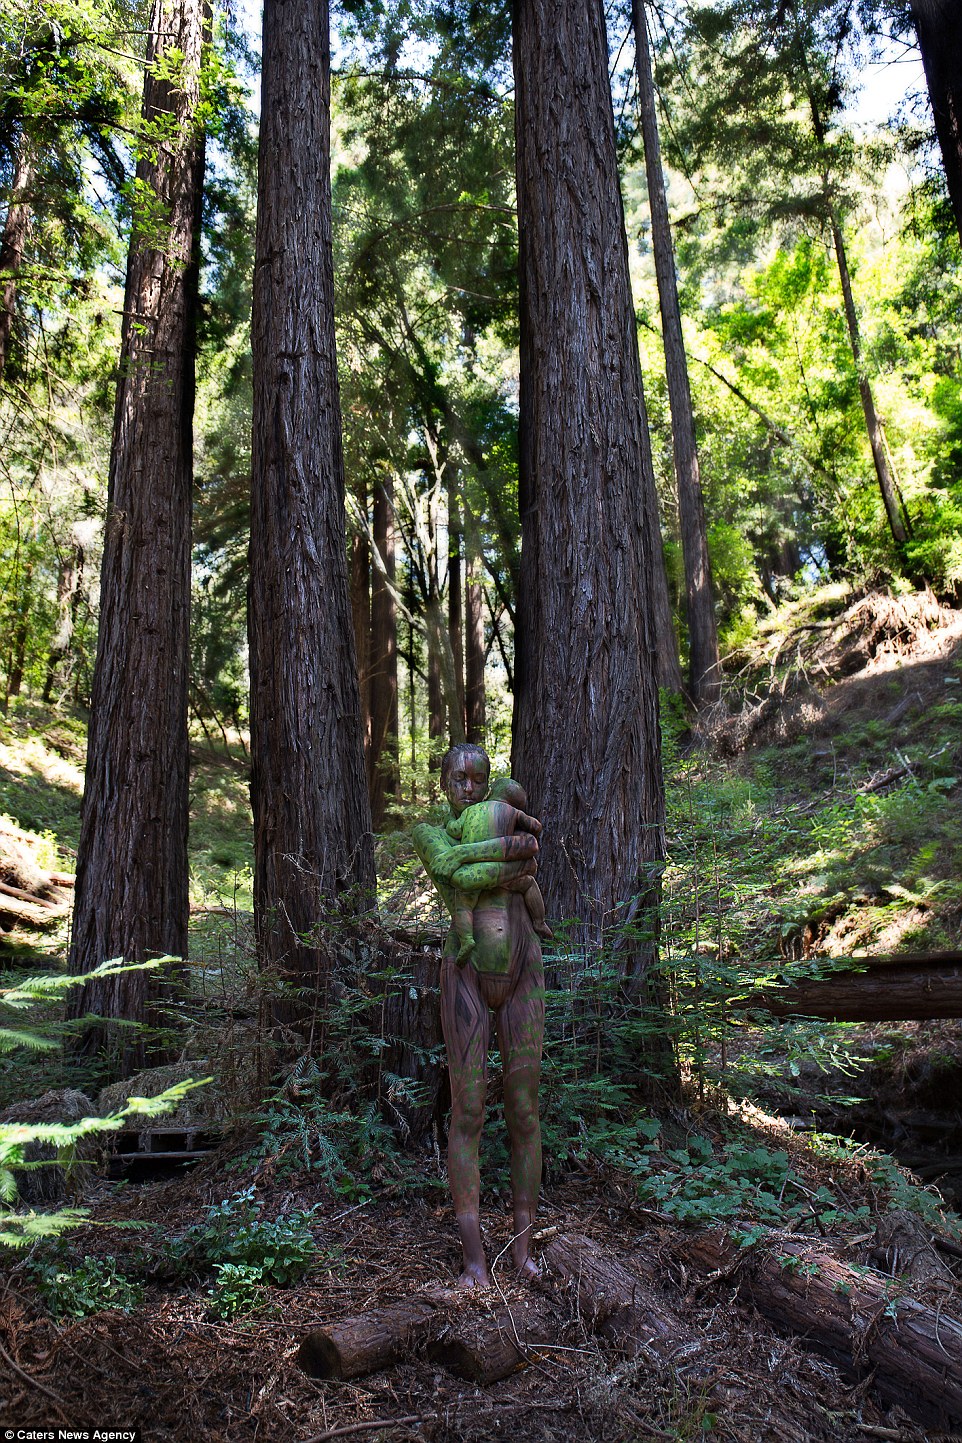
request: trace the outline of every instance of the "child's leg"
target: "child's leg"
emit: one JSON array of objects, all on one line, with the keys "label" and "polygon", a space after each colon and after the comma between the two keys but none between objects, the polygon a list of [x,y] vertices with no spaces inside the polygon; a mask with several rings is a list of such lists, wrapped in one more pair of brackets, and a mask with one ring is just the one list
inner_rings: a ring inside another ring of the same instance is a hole
[{"label": "child's leg", "polygon": [[456,960],[460,964],[466,960],[476,946],[473,930],[473,910],[478,900],[478,893],[455,891],[454,899],[453,925],[458,936],[460,945]]},{"label": "child's leg", "polygon": [[544,939],[553,939],[553,933],[547,924],[545,907],[540,888],[534,878],[525,878],[515,885],[515,890],[523,891],[525,903],[535,931],[538,936]]}]

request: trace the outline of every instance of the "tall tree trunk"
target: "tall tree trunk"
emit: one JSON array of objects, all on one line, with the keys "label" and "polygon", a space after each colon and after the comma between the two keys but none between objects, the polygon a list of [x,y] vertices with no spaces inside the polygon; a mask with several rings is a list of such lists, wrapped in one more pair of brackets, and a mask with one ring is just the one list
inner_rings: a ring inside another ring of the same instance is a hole
[{"label": "tall tree trunk", "polygon": [[371,738],[368,773],[373,825],[376,831],[382,829],[388,804],[399,797],[398,746],[398,681],[395,534],[393,507],[393,485],[390,472],[386,470],[383,482],[375,483],[373,507],[373,539],[384,565],[385,575],[375,566],[372,582],[370,682]]},{"label": "tall tree trunk", "polygon": [[326,930],[342,916],[370,906],[374,890],[373,844],[362,745],[359,691],[346,563],[343,453],[335,345],[330,175],[330,45],[328,0],[264,0],[262,102],[252,332],[254,370],[249,633],[250,637],[252,792],[255,835],[255,927],[260,963],[315,993],[307,1006],[276,1002],[275,1021],[297,1021],[308,1037],[325,1000],[333,949]]},{"label": "tall tree trunk", "polygon": [[22,140],[17,157],[0,245],[0,341],[0,379],[7,361],[15,316],[19,275],[32,213],[29,197],[33,179],[33,169],[27,157],[26,142]]},{"label": "tall tree trunk", "polygon": [[957,0],[908,0],[916,30],[951,202],[961,241],[962,237],[962,11]]},{"label": "tall tree trunk", "polygon": [[[370,665],[371,629],[372,621],[370,553],[366,530],[353,532],[350,542],[350,597],[357,666],[363,748],[366,758],[370,758],[371,736],[371,698]],[[367,518],[368,504],[366,484],[361,480],[358,484],[357,501],[363,516]]]},{"label": "tall tree trunk", "polygon": [[718,701],[721,689],[721,671],[704,508],[689,379],[677,287],[674,255],[661,158],[653,77],[644,0],[632,0],[640,110],[652,231],[652,240],[660,304],[679,508],[679,520],[686,581],[686,607],[690,652],[690,697],[697,708]]},{"label": "tall tree trunk", "polygon": [[573,939],[593,949],[611,940],[611,931],[656,898],[663,855],[663,799],[657,702],[656,645],[651,616],[657,521],[651,502],[654,492],[619,182],[604,18],[601,0],[516,0],[514,49],[521,303],[520,484],[522,535],[513,767],[546,831],[538,875],[551,917],[578,918]]},{"label": "tall tree trunk", "polygon": [[455,471],[449,462],[447,485],[448,581],[448,627],[452,656],[457,710],[462,730],[465,725],[465,692],[462,582],[463,560],[463,526]]},{"label": "tall tree trunk", "polygon": [[438,648],[432,641],[429,631],[427,638],[427,692],[429,745],[428,752],[428,764],[430,772],[439,770],[441,758],[445,749],[445,711],[440,662]]},{"label": "tall tree trunk", "polygon": [[[161,249],[154,224],[142,227],[135,212],[129,253],[101,579],[101,612],[92,691],[87,763],[69,969],[78,974],[119,955],[131,962],[165,954],[186,956],[188,913],[188,704],[191,514],[195,325],[204,146],[197,122],[202,48],[210,15],[204,0],[153,0],[143,106],[145,120],[167,137],[137,163],[137,180],[167,219]],[[149,974],[134,973],[88,983],[73,1010],[141,1022],[151,1020]],[[129,1074],[153,1051],[140,1033],[123,1032],[120,1068]],[[90,1055],[102,1049],[109,1031],[99,1026],[85,1031],[80,1044]]]},{"label": "tall tree trunk", "polygon": [[865,422],[879,486],[890,530],[897,547],[901,550],[912,533],[912,527],[890,465],[881,422],[876,409],[873,392],[865,367],[859,323],[839,215],[831,195],[825,130],[809,69],[807,56],[796,16],[796,31],[807,88],[814,135],[823,159],[822,182],[824,199],[828,210],[842,293],[847,326]]},{"label": "tall tree trunk", "polygon": [[58,607],[58,628],[50,647],[42,699],[45,704],[50,704],[57,671],[69,649],[75,628],[79,594],[83,578],[84,556],[83,547],[77,542],[63,558],[59,569],[57,599]]},{"label": "tall tree trunk", "polygon": [[465,533],[468,540],[468,556],[465,593],[465,679],[466,735],[469,742],[483,743],[486,728],[485,659],[483,604],[484,597],[476,532],[470,512],[465,510]]},{"label": "tall tree trunk", "polygon": [[29,634],[30,594],[30,587],[33,575],[33,562],[28,560],[23,569],[15,615],[16,621],[11,639],[4,711],[9,698],[19,696],[22,686],[25,667],[27,642]]}]

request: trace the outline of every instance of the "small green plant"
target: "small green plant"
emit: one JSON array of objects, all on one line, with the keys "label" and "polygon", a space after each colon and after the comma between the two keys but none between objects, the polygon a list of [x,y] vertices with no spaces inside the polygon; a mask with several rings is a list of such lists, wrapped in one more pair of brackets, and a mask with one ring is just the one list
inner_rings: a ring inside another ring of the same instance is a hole
[{"label": "small green plant", "polygon": [[[240,1269],[248,1286],[254,1278],[261,1285],[289,1286],[305,1275],[317,1259],[318,1251],[310,1229],[313,1212],[296,1211],[272,1221],[261,1219],[252,1187],[210,1207],[206,1219],[190,1228],[172,1244],[168,1254],[179,1272],[198,1274],[225,1267]],[[234,1283],[240,1285],[241,1273],[231,1276]]]},{"label": "small green plant", "polygon": [[127,1277],[117,1259],[109,1255],[101,1258],[86,1255],[77,1265],[69,1265],[63,1256],[47,1262],[36,1262],[29,1270],[53,1317],[83,1317],[102,1311],[111,1310],[130,1312],[140,1306],[144,1297],[144,1287]]},{"label": "small green plant", "polygon": [[215,1285],[207,1293],[208,1302],[207,1313],[210,1318],[225,1321],[251,1316],[263,1307],[266,1289],[263,1271],[260,1267],[229,1263],[221,1263],[215,1268]]}]

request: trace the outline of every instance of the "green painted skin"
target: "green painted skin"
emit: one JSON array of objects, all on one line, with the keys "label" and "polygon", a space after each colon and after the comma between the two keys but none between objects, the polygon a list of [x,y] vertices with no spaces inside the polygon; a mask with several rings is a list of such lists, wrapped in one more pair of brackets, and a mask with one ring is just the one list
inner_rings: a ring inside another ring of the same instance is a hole
[{"label": "green painted skin", "polygon": [[[479,971],[506,975],[512,963],[507,912],[512,894],[502,889],[521,876],[533,876],[531,862],[537,850],[537,842],[531,834],[522,833],[516,836],[493,835],[480,840],[457,844],[445,828],[422,823],[413,827],[411,835],[418,855],[454,920],[458,905],[457,892],[485,893],[485,907],[475,929],[475,947],[470,960]],[[445,948],[445,956],[456,955],[460,950],[457,932],[453,924]],[[497,802],[486,806],[502,807],[507,804]],[[482,807],[470,807],[471,811],[482,811]]]},{"label": "green painted skin", "polygon": [[[455,925],[448,932],[441,968],[441,1012],[452,1090],[452,1107],[448,1152],[448,1175],[463,1252],[462,1286],[487,1286],[489,1279],[480,1226],[479,1146],[487,1093],[487,1059],[493,1010],[502,1058],[505,1117],[510,1137],[514,1232],[511,1255],[521,1277],[536,1278],[539,1272],[530,1252],[542,1171],[538,1095],[544,1023],[544,985],[539,942],[521,894],[508,888],[536,872],[537,838],[529,831],[510,836],[500,834],[461,844],[444,828],[421,823],[411,830],[416,851],[453,917],[464,904],[463,882],[479,895],[473,913],[475,944],[469,965],[458,959],[459,937]],[[464,833],[464,814],[470,809],[479,815],[467,820],[468,835],[504,820],[478,806],[488,789],[489,761],[479,747],[451,766],[445,785],[452,812],[447,825]]]}]

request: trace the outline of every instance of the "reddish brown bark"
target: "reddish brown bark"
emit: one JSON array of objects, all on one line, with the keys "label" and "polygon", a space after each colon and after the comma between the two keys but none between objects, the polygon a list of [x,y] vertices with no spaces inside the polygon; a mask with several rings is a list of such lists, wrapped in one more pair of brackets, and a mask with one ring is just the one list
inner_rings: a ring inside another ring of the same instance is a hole
[{"label": "reddish brown bark", "polygon": [[30,194],[34,171],[22,147],[17,160],[6,212],[0,248],[0,364],[0,379],[7,360],[15,316],[19,274],[32,214]]},{"label": "reddish brown bark", "polygon": [[[249,633],[250,637],[252,792],[255,833],[255,925],[261,963],[295,980],[322,1003],[332,952],[327,930],[341,916],[370,903],[374,882],[372,835],[362,747],[359,693],[346,563],[343,455],[335,347],[330,177],[330,38],[327,0],[266,0],[264,9],[261,129],[252,336],[254,371]],[[305,1010],[278,1005],[274,1014],[283,1021],[296,1012],[306,1030]]]},{"label": "reddish brown bark", "polygon": [[[149,123],[172,118],[168,139],[138,161],[137,178],[160,203],[167,220],[163,237],[134,223],[129,253],[101,582],[101,615],[92,693],[86,778],[69,969],[81,973],[114,956],[134,961],[166,953],[183,957],[187,949],[188,707],[194,326],[204,146],[194,118],[199,99],[201,51],[208,12],[202,0],[153,0],[143,112]],[[139,1021],[148,1020],[148,973],[109,978],[86,986],[74,1010]],[[124,1032],[120,1065],[126,1073],[141,1067],[149,1050],[141,1034]],[[184,60],[167,76],[152,67],[174,49]],[[86,1031],[83,1048],[94,1053],[105,1043],[104,1028]]]},{"label": "reddish brown bark", "polygon": [[652,621],[657,520],[617,165],[603,9],[598,0],[516,0],[514,50],[521,290],[520,495],[523,546],[518,619],[514,769],[546,831],[538,875],[550,917],[579,918],[575,939],[594,946],[655,893],[662,855],[663,802],[657,705],[656,642]]}]

